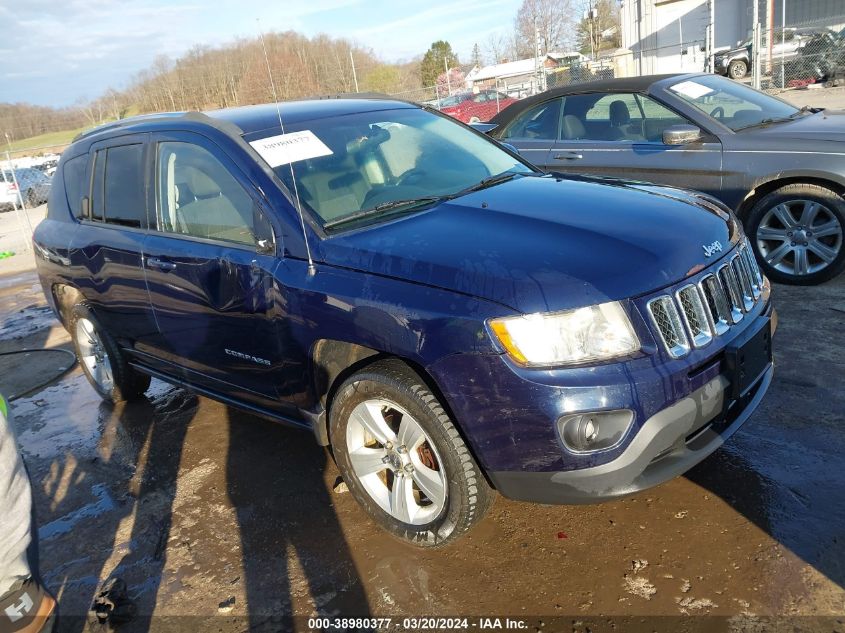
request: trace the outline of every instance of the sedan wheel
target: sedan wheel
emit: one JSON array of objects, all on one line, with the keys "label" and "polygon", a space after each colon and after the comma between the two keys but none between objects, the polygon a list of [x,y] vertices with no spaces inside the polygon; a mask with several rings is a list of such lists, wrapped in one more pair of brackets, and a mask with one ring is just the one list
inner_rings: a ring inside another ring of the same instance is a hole
[{"label": "sedan wheel", "polygon": [[814,284],[831,278],[840,272],[845,264],[845,230],[845,202],[837,193],[815,185],[789,185],[767,196],[754,207],[749,218],[748,226],[759,261],[768,275],[777,281],[798,284]]}]

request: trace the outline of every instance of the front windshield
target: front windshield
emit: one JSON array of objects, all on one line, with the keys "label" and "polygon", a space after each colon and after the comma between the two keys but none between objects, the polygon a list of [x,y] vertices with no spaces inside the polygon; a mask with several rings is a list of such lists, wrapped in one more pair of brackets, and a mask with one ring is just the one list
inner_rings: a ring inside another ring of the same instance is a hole
[{"label": "front windshield", "polygon": [[[293,162],[293,170],[302,206],[311,210],[322,224],[333,223],[378,207],[386,214],[393,212],[401,201],[429,200],[452,195],[477,185],[485,179],[505,173],[529,173],[533,170],[489,140],[440,115],[414,107],[361,113],[314,120],[286,127],[286,133],[309,131],[330,150],[330,154]],[[273,166],[276,174],[293,192],[290,163]],[[277,130],[263,133],[264,138],[277,134]]]},{"label": "front windshield", "polygon": [[788,119],[797,116],[801,111],[793,106],[742,84],[719,76],[699,76],[677,82],[668,88],[671,92],[709,116],[735,131],[765,123]]}]

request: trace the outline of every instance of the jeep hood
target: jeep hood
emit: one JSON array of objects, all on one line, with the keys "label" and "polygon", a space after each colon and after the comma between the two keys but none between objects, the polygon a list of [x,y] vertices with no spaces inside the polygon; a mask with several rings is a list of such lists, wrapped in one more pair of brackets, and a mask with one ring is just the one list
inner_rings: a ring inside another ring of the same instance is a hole
[{"label": "jeep hood", "polygon": [[[620,181],[546,177],[522,177],[436,205],[423,212],[327,238],[319,245],[319,259],[328,264],[433,286],[493,301],[523,313],[560,310],[637,296],[681,280],[724,256],[736,238],[729,215],[704,198],[680,189]],[[703,246],[720,242],[723,250],[706,258]]]}]

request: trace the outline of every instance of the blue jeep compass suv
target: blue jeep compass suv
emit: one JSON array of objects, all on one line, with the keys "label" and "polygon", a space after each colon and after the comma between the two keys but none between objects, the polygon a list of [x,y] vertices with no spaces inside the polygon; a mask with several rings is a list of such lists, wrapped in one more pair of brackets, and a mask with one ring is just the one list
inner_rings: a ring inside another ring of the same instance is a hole
[{"label": "blue jeep compass suv", "polygon": [[505,147],[439,113],[404,102],[364,98],[305,101],[199,113],[176,113],[133,118],[85,132],[64,152],[52,187],[48,216],[34,234],[44,294],[73,338],[82,367],[95,389],[108,401],[138,399],[154,376],[231,404],[312,431],[331,450],[351,493],[375,520],[397,537],[422,546],[445,545],[482,519],[496,491],[508,497],[545,503],[589,503],[633,493],[679,475],[717,449],[755,410],[771,381],[773,316],[768,281],[761,275],[737,220],[720,204],[700,194],[645,184],[543,174]]}]

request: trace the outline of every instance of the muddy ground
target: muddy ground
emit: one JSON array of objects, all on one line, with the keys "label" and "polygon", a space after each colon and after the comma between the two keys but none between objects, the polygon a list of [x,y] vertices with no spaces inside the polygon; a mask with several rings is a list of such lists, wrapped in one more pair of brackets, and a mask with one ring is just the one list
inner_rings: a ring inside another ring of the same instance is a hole
[{"label": "muddy ground", "polygon": [[[145,402],[113,407],[101,403],[77,367],[45,388],[13,402],[14,420],[33,481],[39,513],[42,573],[60,602],[63,631],[83,630],[85,613],[100,582],[113,575],[125,579],[142,616],[121,630],[308,630],[308,622],[290,615],[387,616],[428,615],[495,615],[531,618],[539,630],[632,630],[637,623],[649,630],[701,630],[702,621],[736,631],[776,630],[786,615],[802,630],[845,631],[845,337],[845,281],[845,276],[818,288],[776,287],[774,295],[781,318],[776,340],[776,376],[763,405],[726,446],[685,476],[626,500],[594,506],[560,507],[524,504],[499,498],[486,521],[456,545],[439,551],[418,551],[391,540],[365,516],[348,493],[333,492],[338,470],[309,434],[285,428],[155,381]],[[0,350],[68,348],[68,337],[47,311],[32,272],[0,280]],[[47,381],[63,354],[0,357],[0,389],[7,394],[38,378]],[[723,615],[686,621],[654,616]],[[803,616],[833,616],[823,621]]]}]

